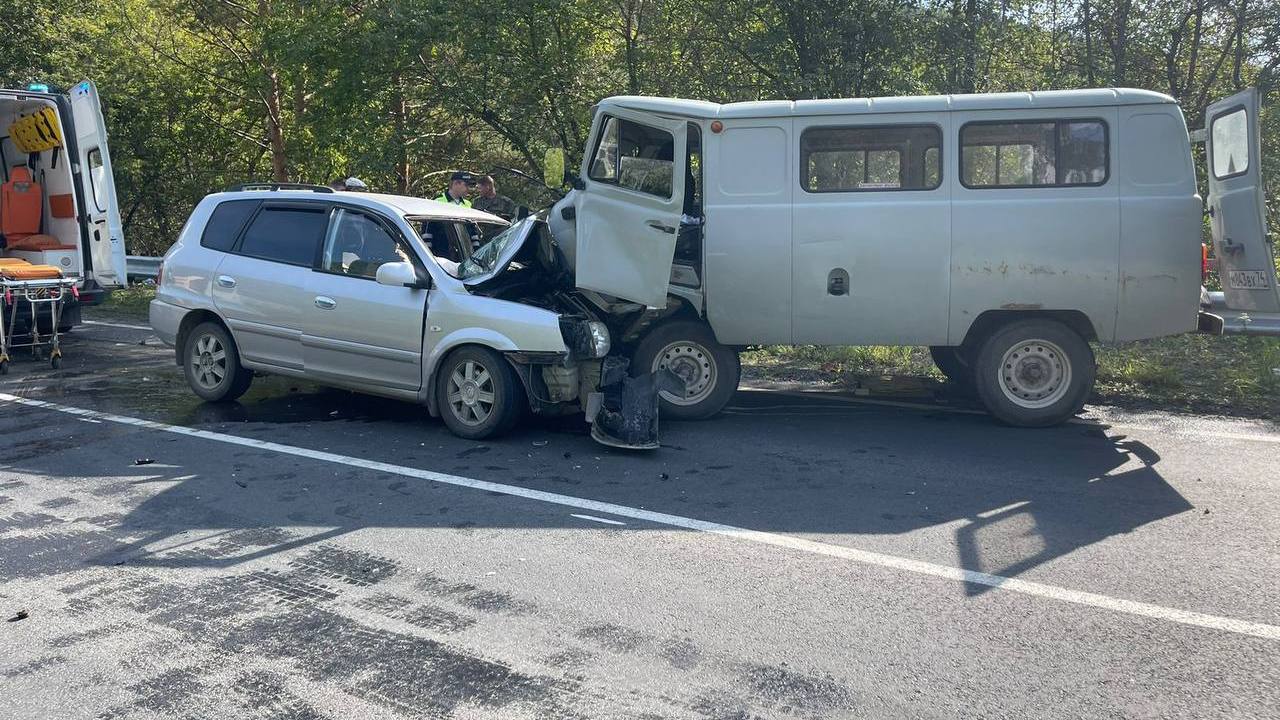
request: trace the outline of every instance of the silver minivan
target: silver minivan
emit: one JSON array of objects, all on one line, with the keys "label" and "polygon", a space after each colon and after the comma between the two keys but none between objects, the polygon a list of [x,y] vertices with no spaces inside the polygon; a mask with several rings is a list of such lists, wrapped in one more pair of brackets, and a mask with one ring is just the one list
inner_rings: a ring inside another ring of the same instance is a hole
[{"label": "silver minivan", "polygon": [[[1004,422],[1022,426],[1054,425],[1078,411],[1091,391],[1096,365],[1090,342],[1121,342],[1193,331],[1280,331],[1280,297],[1263,215],[1257,92],[1251,89],[1208,107],[1209,214],[1224,292],[1202,295],[1201,210],[1188,126],[1174,98],[1142,89],[1098,89],[952,96],[716,103],[655,97],[612,97],[598,103],[580,171],[569,176],[573,189],[549,217],[554,238],[574,265],[577,285],[629,304],[635,318],[617,340],[630,348],[633,367],[670,368],[686,382],[682,391],[663,392],[663,414],[702,418],[723,408],[738,380],[737,348],[753,344],[928,345],[939,367],[954,380],[973,386],[989,411]],[[563,183],[563,153],[548,153],[548,183]]]},{"label": "silver minivan", "polygon": [[626,359],[611,351],[610,330],[575,292],[567,267],[542,218],[530,215],[512,226],[498,217],[464,207],[411,197],[340,192],[317,186],[256,185],[210,195],[199,203],[163,263],[149,321],[160,338],[173,347],[193,392],[208,401],[232,401],[247,391],[255,373],[285,375],[425,405],[459,436],[477,439],[507,431],[527,407],[541,414],[585,412],[597,441],[626,448],[656,448],[658,373],[629,374]]}]

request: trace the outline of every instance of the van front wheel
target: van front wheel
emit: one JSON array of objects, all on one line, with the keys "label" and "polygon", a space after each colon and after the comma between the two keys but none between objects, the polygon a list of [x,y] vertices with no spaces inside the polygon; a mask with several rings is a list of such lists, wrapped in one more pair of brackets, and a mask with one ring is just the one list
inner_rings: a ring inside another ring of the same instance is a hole
[{"label": "van front wheel", "polygon": [[1010,425],[1025,427],[1044,427],[1062,423],[1079,411],[1093,388],[1096,367],[1094,354],[1087,341],[1079,334],[1062,323],[1043,319],[1014,321],[991,334],[983,343],[974,368],[976,388],[983,403],[993,416]]},{"label": "van front wheel", "polygon": [[637,346],[632,359],[632,373],[636,375],[667,368],[684,380],[684,393],[660,392],[660,414],[665,417],[687,420],[707,419],[718,413],[728,404],[736,390],[740,377],[740,365],[737,352],[719,343],[708,326],[700,322],[681,320],[659,326],[642,339]]}]

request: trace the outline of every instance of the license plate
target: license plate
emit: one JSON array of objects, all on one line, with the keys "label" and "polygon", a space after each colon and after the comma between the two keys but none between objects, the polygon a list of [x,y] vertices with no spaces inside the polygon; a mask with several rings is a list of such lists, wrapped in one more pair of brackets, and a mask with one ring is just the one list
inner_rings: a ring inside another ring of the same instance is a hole
[{"label": "license plate", "polygon": [[1243,271],[1229,271],[1228,276],[1229,286],[1234,289],[1254,290],[1255,289],[1265,289],[1269,288],[1269,281],[1267,272],[1262,270],[1247,270]]}]

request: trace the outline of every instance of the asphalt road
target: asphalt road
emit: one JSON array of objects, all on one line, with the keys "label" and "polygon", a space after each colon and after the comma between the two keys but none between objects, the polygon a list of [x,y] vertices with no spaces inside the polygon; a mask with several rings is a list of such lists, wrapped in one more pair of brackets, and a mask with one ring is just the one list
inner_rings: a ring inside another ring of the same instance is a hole
[{"label": "asphalt road", "polygon": [[526,422],[507,438],[482,444],[459,440],[414,406],[276,379],[259,380],[240,405],[202,406],[186,389],[168,351],[143,329],[87,324],[69,338],[62,372],[21,358],[0,385],[0,620],[0,718],[359,718],[1280,717],[1280,429],[1263,423],[1092,410],[1086,421],[1048,430],[1007,429],[964,407],[775,390],[740,391],[729,412],[710,422],[664,424],[662,450],[637,455],[596,446],[578,421]]}]

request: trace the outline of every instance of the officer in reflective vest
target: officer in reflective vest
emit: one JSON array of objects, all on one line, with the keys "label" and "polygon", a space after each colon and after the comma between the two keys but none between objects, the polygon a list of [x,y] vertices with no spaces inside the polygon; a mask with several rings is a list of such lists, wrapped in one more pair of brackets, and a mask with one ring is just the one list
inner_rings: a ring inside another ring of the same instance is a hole
[{"label": "officer in reflective vest", "polygon": [[467,197],[470,185],[474,184],[472,176],[468,173],[458,171],[451,174],[449,187],[439,196],[435,198],[436,201],[460,205],[470,208],[472,204]]}]

